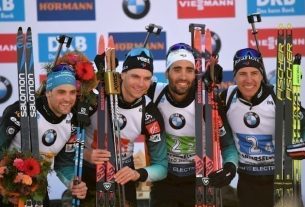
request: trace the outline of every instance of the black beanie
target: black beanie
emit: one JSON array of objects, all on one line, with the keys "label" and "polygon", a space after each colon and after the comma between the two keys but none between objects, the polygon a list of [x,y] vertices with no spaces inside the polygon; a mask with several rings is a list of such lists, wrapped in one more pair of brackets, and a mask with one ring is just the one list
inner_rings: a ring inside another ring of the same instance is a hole
[{"label": "black beanie", "polygon": [[[263,76],[263,68],[262,59],[260,54],[259,52],[255,51],[258,53],[259,53],[259,56],[255,56],[251,55],[251,52],[242,56],[241,57],[236,55],[234,56],[233,71],[234,76],[235,76],[238,70],[245,67],[253,67],[258,69],[261,73]],[[237,51],[236,53],[237,55],[239,51]],[[245,48],[248,49],[249,51],[249,48]],[[255,49],[250,49],[253,50]],[[244,48],[243,50],[245,50]]]},{"label": "black beanie", "polygon": [[[139,54],[133,56],[129,55],[126,58],[123,64],[123,67],[122,72],[125,72],[132,69],[144,69],[150,71],[152,74],[153,72],[153,59],[150,57],[149,57],[144,51]],[[133,48],[128,54],[132,53],[133,50],[139,50],[139,48]]]}]

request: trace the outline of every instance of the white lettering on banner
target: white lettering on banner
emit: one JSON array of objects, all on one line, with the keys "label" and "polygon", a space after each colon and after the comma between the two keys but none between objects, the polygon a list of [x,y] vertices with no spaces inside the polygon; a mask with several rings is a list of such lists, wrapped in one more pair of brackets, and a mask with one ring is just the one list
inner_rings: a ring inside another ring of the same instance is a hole
[{"label": "white lettering on banner", "polygon": [[[74,47],[71,45],[69,48],[63,47],[62,50],[64,52],[68,51],[66,50],[72,51],[76,50],[80,52],[82,52],[86,51],[88,47],[86,42],[86,38],[83,36],[75,36],[74,38],[73,36],[74,42]],[[54,36],[50,36],[49,38],[48,36],[48,51],[51,52],[56,52],[59,46],[59,44],[57,40],[55,39],[58,38]]]},{"label": "white lettering on banner", "polygon": [[15,6],[14,1],[12,0],[2,0],[2,4],[0,10],[1,11],[10,11],[14,10]]},{"label": "white lettering on banner", "polygon": [[[259,47],[260,46],[266,47],[270,50],[272,50],[276,48],[277,42],[277,38],[275,36],[271,36],[264,39],[262,39],[258,40]],[[300,46],[305,45],[305,38],[294,38],[293,41],[293,45],[296,46]],[[250,40],[250,45],[255,48],[256,44],[255,40]]]},{"label": "white lettering on banner", "polygon": [[181,8],[182,7],[197,7],[198,10],[203,10],[205,6],[209,7],[222,6],[234,6],[234,0],[200,0],[196,0],[190,1],[182,0],[178,2]]},{"label": "white lettering on banner", "polygon": [[295,0],[257,0],[257,6],[267,6],[269,4],[272,6],[277,6],[275,5],[282,6],[290,6],[294,4],[295,4]]},{"label": "white lettering on banner", "polygon": [[0,52],[11,51],[16,51],[16,45],[0,45]]}]

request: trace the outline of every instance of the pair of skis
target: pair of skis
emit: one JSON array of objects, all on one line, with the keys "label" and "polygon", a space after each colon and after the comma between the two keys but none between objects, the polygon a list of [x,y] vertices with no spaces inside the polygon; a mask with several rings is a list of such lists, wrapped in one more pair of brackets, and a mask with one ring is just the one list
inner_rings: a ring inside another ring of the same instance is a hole
[{"label": "pair of skis", "polygon": [[[209,186],[209,180],[208,175],[213,171],[221,168],[220,157],[219,132],[219,118],[215,91],[216,87],[214,77],[211,77],[212,82],[206,87],[205,94],[205,108],[203,108],[204,104],[203,99],[203,92],[204,86],[202,80],[202,69],[203,65],[202,60],[202,43],[204,39],[205,44],[206,58],[211,60],[210,65],[211,71],[213,71],[215,63],[212,57],[212,50],[211,35],[209,29],[205,30],[205,25],[199,24],[189,24],[189,31],[191,32],[192,46],[196,54],[196,65],[195,65],[197,73],[196,78],[196,85],[197,87],[195,97],[195,118],[196,154],[195,160],[196,174],[196,182],[195,207],[212,207],[221,206],[221,194],[219,189]],[[205,116],[205,135],[202,128],[203,124],[203,113]]]},{"label": "pair of skis", "polygon": [[[19,27],[17,33],[17,45],[17,57],[18,79],[18,90],[20,109],[20,124],[21,144],[21,148],[22,152],[30,152],[36,157],[40,157],[39,150],[37,119],[36,102],[35,93],[35,79],[34,68],[32,36],[31,28],[28,26],[25,37],[23,33],[22,27]],[[42,201],[33,201],[29,199],[24,203],[20,200],[18,205],[24,207],[34,207],[32,206],[42,207]]]},{"label": "pair of skis", "polygon": [[[120,130],[118,104],[118,95],[120,92],[120,74],[114,70],[116,69],[115,57],[114,43],[112,35],[108,38],[108,46],[105,52],[105,41],[102,34],[99,39],[98,55],[94,60],[99,72],[99,79],[100,81],[98,87],[99,94],[98,99],[98,139],[97,144],[99,149],[106,149],[110,151],[112,156],[110,158],[108,162],[96,166],[96,182],[97,180],[96,203],[96,207],[105,207],[124,206],[125,198],[124,186],[115,183],[114,176],[117,171],[122,168],[122,164],[120,140]],[[105,53],[105,57],[101,55]]]},{"label": "pair of skis", "polygon": [[293,160],[285,154],[285,146],[301,142],[302,140],[300,136],[300,100],[301,72],[300,63],[301,57],[298,53],[293,60],[293,53],[292,30],[291,26],[284,27],[282,24],[278,31],[277,56],[276,85],[276,94],[275,141],[275,175],[274,196],[275,202],[280,206],[286,206],[288,202],[295,201],[297,206],[302,206],[301,193],[301,164],[299,160]]}]

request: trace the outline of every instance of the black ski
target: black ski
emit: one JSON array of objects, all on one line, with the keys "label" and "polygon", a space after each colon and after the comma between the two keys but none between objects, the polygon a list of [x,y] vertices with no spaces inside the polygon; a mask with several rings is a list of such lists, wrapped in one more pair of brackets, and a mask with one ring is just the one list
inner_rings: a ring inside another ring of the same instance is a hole
[{"label": "black ski", "polygon": [[[32,35],[31,28],[28,26],[25,38],[21,27],[19,27],[17,34],[17,57],[18,79],[19,102],[20,104],[20,122],[21,144],[21,148],[22,152],[31,152],[34,156],[38,158],[40,156],[39,149],[38,131],[37,120],[36,102],[35,93],[35,85],[34,62],[33,58]],[[38,206],[42,206],[42,201],[33,201],[29,199],[25,204],[26,207]]]},{"label": "black ski", "polygon": [[31,151],[35,156],[39,156],[39,148],[37,126],[37,116],[35,98],[35,80],[34,67],[32,43],[32,35],[30,26],[27,30],[25,40],[24,39],[23,31],[20,26],[17,33],[17,55],[18,77],[18,86],[19,92],[20,112],[21,134],[21,147],[22,151]]},{"label": "black ski", "polygon": [[275,126],[276,130],[275,135],[275,177],[274,194],[275,203],[282,207],[286,206],[289,202],[294,201],[296,206],[302,206],[300,181],[301,173],[301,168],[300,161],[294,161],[285,154],[285,146],[300,142],[301,141],[300,134],[300,119],[299,115],[300,111],[300,98],[299,100],[300,92],[300,57],[296,56],[295,61],[293,59],[292,29],[290,28],[280,28],[278,31],[277,60],[277,67],[276,98],[277,96],[276,105],[276,119]]}]

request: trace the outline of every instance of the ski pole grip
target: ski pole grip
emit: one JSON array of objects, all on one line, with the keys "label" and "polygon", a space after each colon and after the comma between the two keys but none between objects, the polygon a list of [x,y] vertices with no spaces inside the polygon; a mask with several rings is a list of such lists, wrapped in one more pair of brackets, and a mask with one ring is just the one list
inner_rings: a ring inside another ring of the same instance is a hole
[{"label": "ski pole grip", "polygon": [[200,29],[202,34],[206,33],[205,32],[205,24],[202,24],[192,23],[190,24],[189,25],[189,32],[192,32],[196,29]]},{"label": "ski pole grip", "polygon": [[120,74],[119,72],[111,71],[107,71],[104,73],[105,89],[107,95],[112,94],[120,94]]},{"label": "ski pole grip", "polygon": [[159,35],[160,34],[162,29],[163,29],[163,27],[155,24],[153,24],[152,23],[148,25],[144,28],[147,30],[147,34],[143,44],[143,48],[144,46],[145,48],[148,41],[150,34],[153,33],[157,35]]}]

